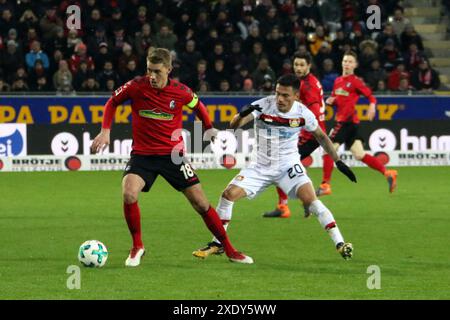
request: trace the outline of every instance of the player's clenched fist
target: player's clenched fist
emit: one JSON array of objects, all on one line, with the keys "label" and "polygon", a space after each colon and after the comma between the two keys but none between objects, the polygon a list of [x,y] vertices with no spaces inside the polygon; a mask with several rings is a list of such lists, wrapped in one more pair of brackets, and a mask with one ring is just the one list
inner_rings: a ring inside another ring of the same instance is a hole
[{"label": "player's clenched fist", "polygon": [[95,154],[95,153],[99,153],[101,151],[105,150],[105,148],[109,146],[110,142],[110,130],[108,129],[103,128],[101,131],[94,139],[91,146],[91,152]]}]

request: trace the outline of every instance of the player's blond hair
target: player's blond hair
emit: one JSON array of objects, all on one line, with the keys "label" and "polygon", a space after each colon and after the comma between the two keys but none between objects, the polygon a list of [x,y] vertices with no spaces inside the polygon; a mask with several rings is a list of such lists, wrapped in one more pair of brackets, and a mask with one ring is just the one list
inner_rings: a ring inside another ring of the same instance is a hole
[{"label": "player's blond hair", "polygon": [[151,48],[148,52],[147,59],[147,63],[158,64],[162,64],[167,67],[171,67],[172,63],[172,59],[171,56],[170,51],[164,48]]}]

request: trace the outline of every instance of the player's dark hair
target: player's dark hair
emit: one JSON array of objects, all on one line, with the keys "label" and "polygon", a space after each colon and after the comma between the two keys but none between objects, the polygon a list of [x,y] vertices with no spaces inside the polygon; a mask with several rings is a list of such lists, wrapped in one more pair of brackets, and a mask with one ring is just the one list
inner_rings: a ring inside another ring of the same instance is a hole
[{"label": "player's dark hair", "polygon": [[311,64],[312,62],[312,57],[310,53],[308,52],[303,53],[297,52],[293,54],[292,60],[293,61],[296,59],[303,59],[308,63],[306,64]]},{"label": "player's dark hair", "polygon": [[300,80],[293,74],[287,74],[282,76],[277,80],[277,84],[282,86],[291,87],[295,90],[294,91],[298,89],[300,85]]},{"label": "player's dark hair", "polygon": [[348,52],[347,50],[344,54],[344,56],[350,56],[354,57],[356,61],[358,61],[358,57],[356,53],[354,51],[350,50]]},{"label": "player's dark hair", "polygon": [[171,67],[172,63],[172,61],[170,51],[164,48],[153,48],[148,51],[147,62],[154,64],[162,64],[167,67]]}]

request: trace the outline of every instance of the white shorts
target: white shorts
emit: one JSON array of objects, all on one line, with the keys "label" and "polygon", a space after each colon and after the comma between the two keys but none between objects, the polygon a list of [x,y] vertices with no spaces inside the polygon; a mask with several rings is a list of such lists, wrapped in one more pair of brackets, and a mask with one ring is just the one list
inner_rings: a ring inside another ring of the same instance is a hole
[{"label": "white shorts", "polygon": [[296,196],[298,188],[307,183],[311,182],[310,178],[307,175],[305,170],[300,161],[276,172],[267,170],[266,168],[256,165],[242,169],[236,177],[229,183],[240,187],[245,190],[248,199],[252,199],[261,193],[271,185],[275,185],[282,189],[290,198],[298,198]]}]

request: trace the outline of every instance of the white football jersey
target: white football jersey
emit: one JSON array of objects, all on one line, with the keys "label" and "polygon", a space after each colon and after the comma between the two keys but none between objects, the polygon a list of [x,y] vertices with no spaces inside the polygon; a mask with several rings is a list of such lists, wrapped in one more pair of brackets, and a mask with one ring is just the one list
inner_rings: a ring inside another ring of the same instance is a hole
[{"label": "white football jersey", "polygon": [[261,166],[267,166],[277,169],[282,169],[284,165],[288,165],[299,160],[298,143],[299,132],[303,128],[308,131],[313,131],[317,129],[318,123],[313,113],[304,105],[297,101],[294,102],[290,111],[286,113],[280,112],[277,107],[275,94],[253,102],[252,105],[258,105],[262,108],[261,112],[256,110],[252,112],[255,120],[254,126],[255,130],[255,136],[257,140],[256,161],[256,165]]}]

